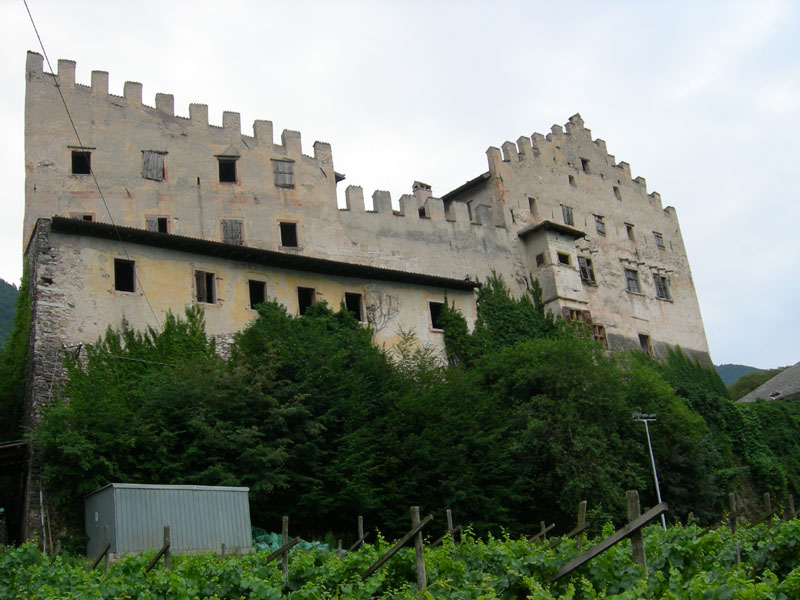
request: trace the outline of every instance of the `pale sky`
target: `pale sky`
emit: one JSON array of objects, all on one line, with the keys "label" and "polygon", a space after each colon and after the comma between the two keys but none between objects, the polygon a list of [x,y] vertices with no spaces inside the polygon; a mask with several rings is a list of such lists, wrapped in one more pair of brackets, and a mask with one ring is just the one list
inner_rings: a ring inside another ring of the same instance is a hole
[{"label": "pale sky", "polygon": [[[125,80],[143,82],[145,104],[154,105],[155,92],[174,93],[176,114],[187,116],[189,102],[208,103],[210,122],[220,125],[224,109],[241,112],[243,132],[250,133],[254,119],[273,120],[277,141],[283,129],[301,130],[306,154],[315,140],[331,142],[336,170],[348,175],[345,184],[362,185],[367,198],[376,189],[390,190],[394,199],[410,191],[414,179],[430,183],[437,197],[487,170],[485,149],[564,123],[577,111],[617,160],[630,162],[633,176],[642,176],[678,213],[714,363],[743,363],[763,368],[800,362],[800,273],[797,230],[800,216],[800,3],[774,1],[598,2],[342,1],[96,1],[28,0],[53,68],[60,57],[77,61],[77,82],[89,84],[92,69],[110,72],[110,92],[121,96]],[[0,173],[5,181],[5,215],[0,221],[0,278],[17,284],[21,275],[24,186],[23,126],[25,53],[41,50],[21,0],[2,0],[0,7],[0,125],[6,140],[0,147]]]}]

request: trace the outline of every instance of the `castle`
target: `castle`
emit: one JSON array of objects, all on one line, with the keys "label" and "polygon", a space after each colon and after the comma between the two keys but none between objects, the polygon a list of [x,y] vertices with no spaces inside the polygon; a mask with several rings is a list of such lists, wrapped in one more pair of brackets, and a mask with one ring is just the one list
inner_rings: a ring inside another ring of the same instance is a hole
[{"label": "castle", "polygon": [[[336,189],[345,176],[335,170],[330,144],[315,141],[312,155],[304,154],[300,132],[285,130],[276,145],[271,121],[255,121],[251,135],[242,133],[239,113],[224,112],[221,127],[209,124],[207,105],[190,104],[188,117],[176,115],[172,95],[156,93],[154,107],[144,104],[141,83],[125,82],[123,97],[108,93],[108,72],[92,71],[90,86],[75,83],[75,62],[59,59],[57,74],[44,72],[42,55],[29,52],[26,73],[24,244],[32,295],[28,425],[34,426],[60,375],[62,353],[81,344],[95,342],[109,326],[158,327],[167,311],[180,312],[190,303],[203,307],[208,332],[223,340],[255,318],[255,304],[274,298],[296,315],[320,299],[335,308],[342,303],[373,330],[377,344],[393,345],[400,331],[414,331],[421,342],[444,348],[438,314],[445,301],[452,302],[472,327],[476,317],[475,291],[494,270],[518,297],[537,279],[548,311],[590,324],[595,338],[611,350],[639,349],[658,357],[676,345],[705,362],[711,362],[700,312],[675,209],[662,207],[660,195],[647,192],[644,178],[632,178],[629,164],[616,161],[577,115],[545,136],[537,133],[487,150],[488,171],[437,198],[429,185],[418,182],[394,204],[388,192],[375,191],[367,211],[361,187],[347,186],[345,208],[338,207]],[[38,522],[36,481],[29,477],[29,523]],[[68,120],[59,92],[73,118]]]}]

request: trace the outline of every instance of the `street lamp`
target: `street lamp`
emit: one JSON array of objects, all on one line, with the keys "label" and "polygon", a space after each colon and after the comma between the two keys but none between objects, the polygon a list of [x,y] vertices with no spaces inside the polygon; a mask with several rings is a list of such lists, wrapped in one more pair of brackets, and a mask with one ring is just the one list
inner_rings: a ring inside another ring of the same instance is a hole
[{"label": "street lamp", "polygon": [[[648,423],[656,421],[656,414],[645,414],[638,412],[633,412],[632,414],[633,420],[643,422],[645,426],[648,444],[652,467],[657,495],[657,499],[659,504],[662,502],[653,451],[649,433],[649,428]],[[666,532],[667,529],[664,512],[661,513],[661,519],[663,528]]]}]

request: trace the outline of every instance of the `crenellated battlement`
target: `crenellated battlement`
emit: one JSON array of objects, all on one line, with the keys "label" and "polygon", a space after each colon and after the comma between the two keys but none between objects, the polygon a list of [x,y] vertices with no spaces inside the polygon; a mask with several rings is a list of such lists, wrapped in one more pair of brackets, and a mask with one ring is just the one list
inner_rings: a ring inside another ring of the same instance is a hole
[{"label": "crenellated battlement", "polygon": [[609,154],[604,139],[592,139],[590,129],[586,128],[580,114],[574,114],[564,126],[554,124],[546,135],[534,132],[531,136],[520,136],[516,142],[506,141],[499,148],[492,146],[487,151],[490,172],[496,175],[504,162],[522,169],[535,162],[544,163],[559,168],[619,181],[619,185],[632,185],[642,188],[646,193],[646,179],[640,176],[633,178],[629,163],[622,161],[617,163],[614,155]]},{"label": "crenellated battlement", "polygon": [[261,147],[267,148],[278,154],[289,156],[312,158],[327,165],[332,165],[332,155],[330,143],[316,141],[313,145],[314,157],[303,154],[300,132],[286,129],[282,131],[280,144],[274,144],[273,122],[266,120],[255,120],[252,127],[252,135],[242,133],[240,112],[223,111],[221,126],[209,123],[208,104],[192,103],[188,105],[188,117],[175,114],[174,94],[157,92],[152,106],[144,103],[142,82],[124,81],[122,96],[109,93],[109,72],[96,70],[91,72],[90,86],[76,82],[76,60],[58,59],[57,73],[53,74],[44,70],[44,62],[41,54],[29,51],[27,55],[26,74],[29,84],[40,82],[49,86],[55,81],[66,98],[73,94],[84,94],[90,102],[106,102],[113,107],[142,110],[160,118],[171,118],[173,123],[196,131],[200,128],[205,128],[209,134],[227,136],[232,140],[243,137]]}]

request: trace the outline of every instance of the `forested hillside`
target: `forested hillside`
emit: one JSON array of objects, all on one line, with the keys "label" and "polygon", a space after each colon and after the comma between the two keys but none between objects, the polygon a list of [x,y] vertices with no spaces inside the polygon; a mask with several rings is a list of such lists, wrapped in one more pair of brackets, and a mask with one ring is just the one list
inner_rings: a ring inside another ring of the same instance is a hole
[{"label": "forested hillside", "polygon": [[0,280],[0,349],[4,345],[10,335],[12,329],[15,309],[15,305],[18,292],[17,287],[1,279]]},{"label": "forested hillside", "polygon": [[476,329],[470,333],[462,316],[449,308],[442,312],[449,364],[442,364],[429,349],[418,347],[412,333],[390,354],[372,343],[371,334],[346,310],[334,311],[320,303],[297,319],[272,302],[260,306],[258,319],[236,336],[228,356],[220,356],[204,330],[202,312],[193,308],[183,317],[170,316],[159,332],[109,331],[102,343],[85,348],[86,356],[69,364],[67,382],[36,433],[43,476],[55,508],[80,532],[83,495],[111,481],[249,486],[253,524],[276,524],[284,514],[291,515],[297,534],[313,537],[350,530],[358,514],[392,536],[407,528],[407,506],[416,504],[426,511],[449,507],[478,534],[528,531],[542,520],[570,529],[578,501],[587,500],[593,523],[624,518],[624,489],[639,489],[645,506],[656,504],[644,427],[630,418],[633,411],[658,414],[650,429],[664,497],[672,520],[686,519],[690,512],[704,524],[718,519],[732,489],[771,493],[777,499],[800,492],[800,411],[791,402],[734,406],[718,374],[675,350],[661,364],[638,353],[607,355],[580,324],[571,325],[546,315],[536,288],[524,299],[511,299],[502,281],[494,279],[480,289]]},{"label": "forested hillside", "polygon": [[745,365],[735,364],[724,364],[720,365],[716,365],[715,368],[720,377],[726,386],[731,386],[741,377],[746,374],[756,372],[762,372],[763,370],[758,368]]}]

